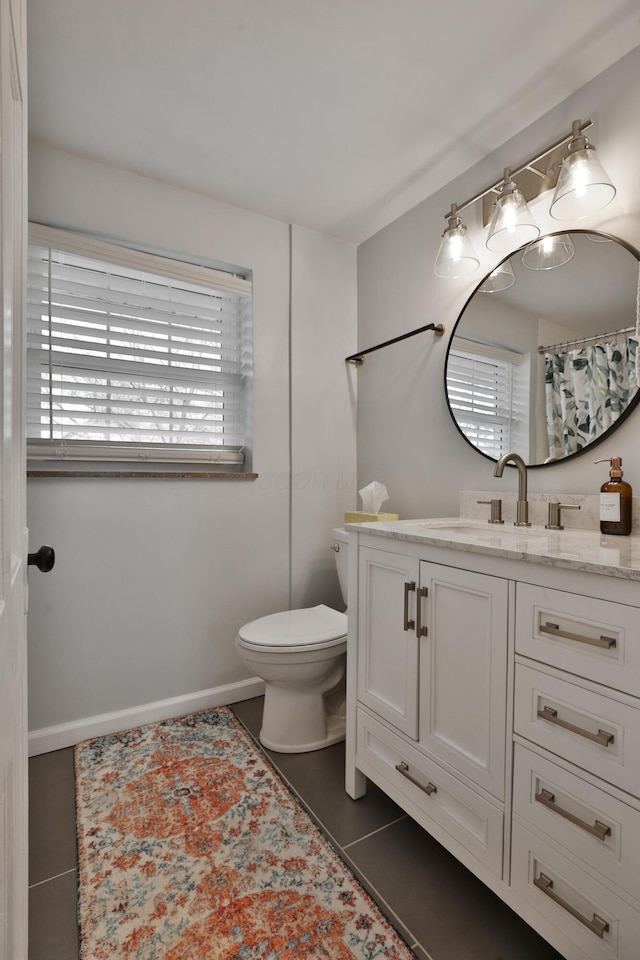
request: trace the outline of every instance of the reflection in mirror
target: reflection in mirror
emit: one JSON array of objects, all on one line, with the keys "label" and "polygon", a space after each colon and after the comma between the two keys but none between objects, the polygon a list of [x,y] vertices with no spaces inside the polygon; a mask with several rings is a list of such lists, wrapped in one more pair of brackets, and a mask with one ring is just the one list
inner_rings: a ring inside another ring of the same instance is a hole
[{"label": "reflection in mirror", "polygon": [[[640,371],[636,367],[639,326],[639,253],[626,244],[604,234],[576,230],[558,235],[566,256],[555,255],[548,237],[517,251],[478,285],[457,321],[446,358],[445,381],[449,410],[461,434],[480,452],[495,461],[509,450],[520,454],[527,465],[550,464],[576,454],[607,437],[640,401]],[[501,282],[506,270],[515,276],[508,286]]]}]

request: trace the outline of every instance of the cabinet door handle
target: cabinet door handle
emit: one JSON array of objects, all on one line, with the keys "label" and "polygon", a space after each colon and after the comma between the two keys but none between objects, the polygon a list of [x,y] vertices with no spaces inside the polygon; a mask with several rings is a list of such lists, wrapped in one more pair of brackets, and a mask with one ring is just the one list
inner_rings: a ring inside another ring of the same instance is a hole
[{"label": "cabinet door handle", "polygon": [[416,590],[416,585],[414,581],[404,583],[404,601],[403,624],[403,629],[406,631],[413,629],[415,624],[413,619],[409,620],[409,593]]},{"label": "cabinet door handle", "polygon": [[539,627],[539,632],[548,634],[552,636],[560,637],[591,645],[607,649],[615,648],[617,642],[615,638],[609,637],[602,635],[598,638],[594,638],[579,634],[563,630],[556,624],[547,621],[544,625]]},{"label": "cabinet door handle", "polygon": [[395,765],[395,769],[403,776],[429,796],[437,792],[437,786],[430,782],[426,785],[423,784],[412,775],[409,771],[409,766],[406,762],[402,761],[400,763]]},{"label": "cabinet door handle", "polygon": [[428,628],[424,625],[422,625],[421,618],[421,599],[428,596],[428,587],[420,587],[417,591],[417,600],[416,605],[417,609],[416,616],[416,637],[427,636]]},{"label": "cabinet door handle", "polygon": [[555,795],[546,789],[542,789],[540,792],[535,794],[535,800],[567,820],[581,828],[601,841],[604,841],[606,837],[611,835],[611,827],[596,820],[594,825],[592,825],[566,810],[555,802]]},{"label": "cabinet door handle", "polygon": [[533,882],[535,886],[577,920],[584,925],[601,939],[604,937],[604,933],[609,931],[609,923],[594,913],[592,920],[590,920],[559,896],[553,889],[553,880],[548,877],[544,874],[540,873],[539,877],[535,878]]},{"label": "cabinet door handle", "polygon": [[571,723],[558,717],[556,709],[546,706],[541,710],[537,710],[537,716],[549,722],[562,727],[602,746],[606,747],[614,743],[614,734],[599,729],[597,734]]}]

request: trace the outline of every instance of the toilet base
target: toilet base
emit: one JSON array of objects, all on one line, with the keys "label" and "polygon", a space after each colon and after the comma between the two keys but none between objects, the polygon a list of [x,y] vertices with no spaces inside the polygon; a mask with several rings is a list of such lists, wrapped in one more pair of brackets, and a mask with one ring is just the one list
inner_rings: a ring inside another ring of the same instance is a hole
[{"label": "toilet base", "polygon": [[277,753],[287,753],[310,752],[330,746],[345,739],[345,723],[344,718],[336,717],[328,717],[325,725],[326,729],[326,736],[321,740],[309,743],[290,745],[292,744],[281,744],[270,740],[263,735],[262,729],[259,736],[260,742],[265,748]]},{"label": "toilet base", "polygon": [[[259,739],[262,745],[272,751],[282,753],[309,752],[324,748],[345,739],[345,691],[343,657],[332,673],[333,684],[324,686],[325,693],[320,689],[310,690],[287,684],[266,682],[262,724]],[[336,684],[336,675],[341,679]]]}]

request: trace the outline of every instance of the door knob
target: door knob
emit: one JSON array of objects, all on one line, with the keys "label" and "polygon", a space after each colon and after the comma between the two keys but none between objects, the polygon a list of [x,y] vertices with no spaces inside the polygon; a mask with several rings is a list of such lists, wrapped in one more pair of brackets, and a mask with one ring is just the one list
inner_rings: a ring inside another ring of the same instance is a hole
[{"label": "door knob", "polygon": [[53,548],[47,545],[43,545],[34,553],[29,553],[27,559],[28,565],[36,565],[41,572],[49,572],[53,568],[55,561],[55,553]]}]

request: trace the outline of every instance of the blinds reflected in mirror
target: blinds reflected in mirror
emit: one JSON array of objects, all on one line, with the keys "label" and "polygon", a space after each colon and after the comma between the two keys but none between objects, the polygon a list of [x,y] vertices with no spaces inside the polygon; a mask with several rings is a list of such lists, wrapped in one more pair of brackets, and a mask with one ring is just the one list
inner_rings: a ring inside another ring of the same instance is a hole
[{"label": "blinds reflected in mirror", "polygon": [[523,456],[529,453],[528,369],[522,354],[478,342],[454,338],[451,345],[447,367],[447,389],[449,404],[459,427],[467,438],[482,452],[496,460],[508,452],[517,452]]}]

